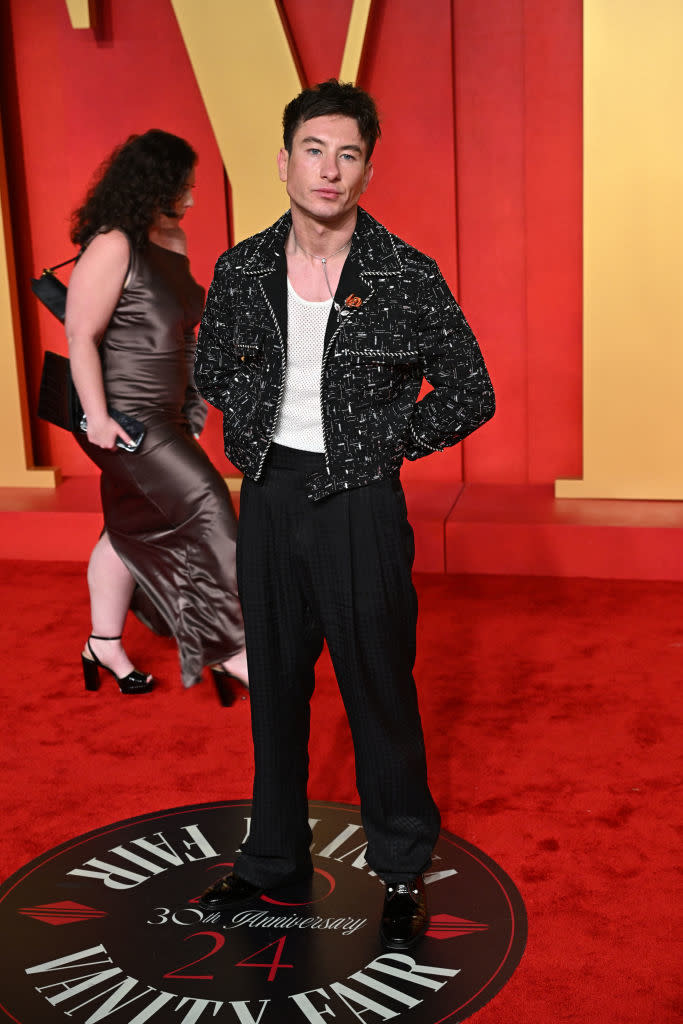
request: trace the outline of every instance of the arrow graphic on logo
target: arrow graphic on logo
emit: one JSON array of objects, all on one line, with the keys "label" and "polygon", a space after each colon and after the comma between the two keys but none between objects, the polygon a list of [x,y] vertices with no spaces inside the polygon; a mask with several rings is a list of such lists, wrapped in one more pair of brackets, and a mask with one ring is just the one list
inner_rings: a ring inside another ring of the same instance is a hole
[{"label": "arrow graphic on logo", "polygon": [[488,930],[488,925],[453,916],[448,914],[440,914],[432,917],[426,936],[438,939],[447,939],[467,934]]},{"label": "arrow graphic on logo", "polygon": [[108,916],[107,912],[98,910],[72,901],[65,901],[61,902],[46,904],[28,908],[20,908],[19,913],[37,920],[54,925],[59,925],[78,922],[100,918]]}]

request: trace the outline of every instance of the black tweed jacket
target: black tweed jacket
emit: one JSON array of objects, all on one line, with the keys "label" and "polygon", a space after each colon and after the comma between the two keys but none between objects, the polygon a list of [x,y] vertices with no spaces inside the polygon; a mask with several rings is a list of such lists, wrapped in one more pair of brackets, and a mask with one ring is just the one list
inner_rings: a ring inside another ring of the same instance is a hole
[{"label": "black tweed jacket", "polygon": [[[313,499],[398,474],[403,458],[415,459],[459,442],[494,415],[495,404],[492,386],[475,337],[434,261],[396,237],[360,208],[356,227],[337,290],[327,327],[321,378],[321,398],[326,470],[309,478],[309,496]],[[285,243],[292,223],[289,211],[268,229],[241,242],[218,259],[200,328],[194,375],[199,392],[223,413],[226,456],[249,478],[259,480],[271,444],[283,393],[287,350],[287,304]],[[424,377],[434,388],[417,401]]]}]

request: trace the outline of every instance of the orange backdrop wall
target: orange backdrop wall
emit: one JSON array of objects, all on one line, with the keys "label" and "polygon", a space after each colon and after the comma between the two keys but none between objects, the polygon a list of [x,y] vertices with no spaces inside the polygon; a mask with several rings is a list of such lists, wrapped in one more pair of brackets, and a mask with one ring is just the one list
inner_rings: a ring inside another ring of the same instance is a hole
[{"label": "orange backdrop wall", "polygon": [[[496,387],[499,408],[493,421],[458,448],[405,467],[407,475],[497,483],[544,483],[581,475],[581,3],[571,0],[373,0],[358,82],[375,96],[383,118],[384,135],[375,156],[376,174],[364,205],[390,229],[436,258],[478,335]],[[0,9],[4,61],[0,77],[28,389],[34,411],[43,349],[67,350],[60,325],[38,307],[27,282],[40,268],[70,256],[69,219],[100,160],[130,133],[158,126],[186,137],[200,153],[196,205],[186,222],[193,272],[208,287],[215,259],[230,241],[229,186],[170,0],[100,0],[96,6],[101,20],[95,29],[72,30],[64,0],[8,0]],[[311,83],[338,73],[352,0],[280,0],[303,80]],[[60,465],[66,476],[95,471],[66,434],[39,421],[32,412],[35,464]],[[203,443],[222,472],[231,470],[222,453],[219,416],[212,413]]]}]

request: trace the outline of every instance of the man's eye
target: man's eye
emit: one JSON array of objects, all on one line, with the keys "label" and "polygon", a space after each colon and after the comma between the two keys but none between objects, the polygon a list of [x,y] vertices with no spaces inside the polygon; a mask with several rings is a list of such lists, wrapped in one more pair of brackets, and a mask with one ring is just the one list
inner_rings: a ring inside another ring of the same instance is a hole
[{"label": "man's eye", "polygon": [[351,162],[355,162],[356,158],[355,154],[347,153],[341,154],[341,158]]},{"label": "man's eye", "polygon": [[316,148],[309,148],[307,151],[309,154],[314,155],[320,154],[320,150]]}]

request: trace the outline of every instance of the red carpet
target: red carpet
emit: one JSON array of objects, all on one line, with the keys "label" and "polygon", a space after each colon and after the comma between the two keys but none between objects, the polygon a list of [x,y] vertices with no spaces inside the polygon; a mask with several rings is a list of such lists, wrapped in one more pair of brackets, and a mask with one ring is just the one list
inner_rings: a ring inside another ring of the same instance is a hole
[{"label": "red carpet", "polygon": [[[417,671],[434,794],[442,810],[444,828],[476,844],[498,862],[520,887],[529,915],[529,946],[509,985],[473,1019],[482,1024],[620,1024],[633,1021],[669,1024],[682,1018],[675,985],[681,955],[676,949],[679,808],[680,684],[683,674],[683,585],[537,578],[429,576],[417,577],[421,614]],[[141,667],[154,669],[160,688],[148,697],[124,698],[110,679],[96,695],[84,692],[79,674],[79,653],[88,621],[84,566],[73,563],[3,562],[3,738],[1,760],[4,820],[0,844],[0,871],[3,878],[33,857],[76,834],[141,813],[190,803],[249,796],[251,769],[248,701],[221,710],[209,683],[182,692],[172,643],[152,637],[134,621],[128,627],[129,650]],[[314,704],[310,797],[356,803],[349,735],[327,660],[322,660]]]}]

